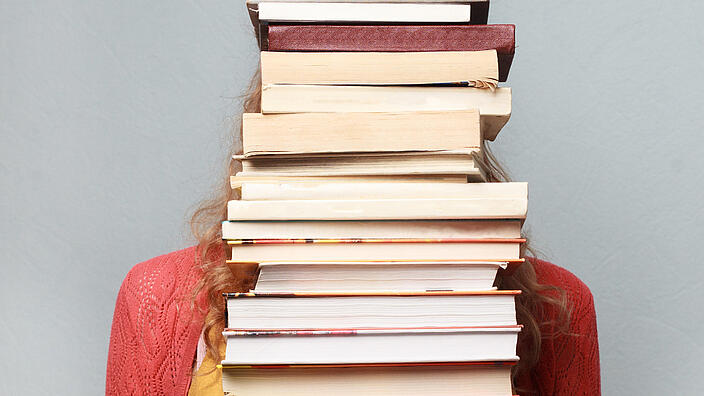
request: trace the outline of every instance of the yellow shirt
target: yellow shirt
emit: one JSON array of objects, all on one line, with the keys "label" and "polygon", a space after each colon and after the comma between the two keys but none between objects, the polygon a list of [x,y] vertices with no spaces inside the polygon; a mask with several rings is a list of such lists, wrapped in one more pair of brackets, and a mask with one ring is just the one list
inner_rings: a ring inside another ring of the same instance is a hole
[{"label": "yellow shirt", "polygon": [[[223,396],[222,379],[222,369],[217,367],[219,363],[214,360],[210,354],[206,354],[200,366],[192,379],[188,394],[188,396]],[[224,341],[221,347],[221,351],[225,349]]]}]

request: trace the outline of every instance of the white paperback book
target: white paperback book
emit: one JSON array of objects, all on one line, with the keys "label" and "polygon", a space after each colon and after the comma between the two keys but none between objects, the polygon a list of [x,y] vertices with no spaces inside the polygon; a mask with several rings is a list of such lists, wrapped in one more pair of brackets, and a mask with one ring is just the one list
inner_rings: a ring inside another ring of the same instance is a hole
[{"label": "white paperback book", "polygon": [[433,261],[391,262],[319,262],[315,263],[297,262],[268,262],[259,265],[259,274],[254,292],[293,293],[319,292],[326,293],[342,292],[359,293],[447,291],[473,291],[494,289],[493,285],[498,269],[508,267],[506,262]]},{"label": "white paperback book", "polygon": [[471,18],[471,4],[463,4],[437,3],[432,4],[414,3],[385,3],[349,2],[345,3],[337,2],[333,3],[315,2],[258,2],[258,17],[259,21],[280,22],[366,22],[445,23],[452,23],[469,22]]},{"label": "white paperback book", "polygon": [[329,329],[377,328],[471,327],[516,326],[515,297],[518,292],[502,290],[477,292],[369,293],[360,295],[347,293],[342,294],[308,293],[293,295],[289,293],[261,293],[232,294],[227,297],[228,327],[244,330]]},{"label": "white paperback book", "polygon": [[331,330],[278,332],[243,331],[235,330],[222,332],[227,340],[226,355],[222,365],[336,364],[379,363],[447,362],[494,361],[514,361],[519,359],[516,353],[517,336],[520,331],[519,325],[509,327],[481,328],[391,329],[348,329],[340,331]]}]

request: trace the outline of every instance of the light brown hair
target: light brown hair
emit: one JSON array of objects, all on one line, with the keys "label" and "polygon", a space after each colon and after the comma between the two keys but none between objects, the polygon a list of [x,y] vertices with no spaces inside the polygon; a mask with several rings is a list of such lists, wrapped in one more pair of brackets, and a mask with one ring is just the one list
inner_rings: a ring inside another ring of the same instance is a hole
[{"label": "light brown hair", "polygon": [[[219,185],[217,193],[210,200],[204,201],[191,217],[191,228],[199,244],[199,254],[198,261],[203,271],[203,276],[193,292],[194,302],[197,295],[204,293],[208,302],[204,328],[207,351],[217,361],[221,360],[222,331],[225,325],[223,292],[246,291],[252,286],[254,273],[251,269],[243,268],[241,273],[234,275],[225,263],[225,247],[221,237],[221,222],[227,219],[226,207],[229,200],[240,198],[230,187],[229,176],[237,172],[240,166],[238,161],[230,160],[227,173]],[[542,339],[553,335],[542,333],[541,328],[548,324],[553,328],[564,332],[568,325],[570,312],[567,306],[564,290],[554,286],[539,284],[531,260],[528,260],[510,275],[500,273],[495,284],[500,289],[522,290],[522,294],[517,297],[516,304],[518,322],[524,326],[519,336],[518,352],[520,359],[513,372],[514,378],[526,374],[535,366],[539,359]],[[503,182],[511,179],[492,153],[488,144],[483,143],[482,148],[485,155],[488,182]],[[255,73],[243,102],[243,113],[260,113],[261,87],[259,73]],[[237,135],[241,135],[241,121],[234,131],[232,154],[242,153]],[[540,322],[549,306],[557,312],[557,323]],[[527,241],[523,246],[522,256],[537,257]]]}]

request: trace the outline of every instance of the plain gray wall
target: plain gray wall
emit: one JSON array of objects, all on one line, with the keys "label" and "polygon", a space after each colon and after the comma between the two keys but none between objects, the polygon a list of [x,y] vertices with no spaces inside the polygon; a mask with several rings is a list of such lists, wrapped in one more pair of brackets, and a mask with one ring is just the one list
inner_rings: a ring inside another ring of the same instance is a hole
[{"label": "plain gray wall", "polygon": [[[94,395],[103,392],[108,341],[115,296],[125,274],[136,262],[192,244],[186,225],[186,213],[205,196],[223,173],[232,119],[237,116],[238,98],[256,65],[257,52],[242,1],[48,1],[0,0],[0,161],[2,270],[0,344],[0,395]],[[601,348],[603,390],[606,395],[694,394],[703,391],[704,282],[701,262],[703,163],[704,29],[700,26],[704,3],[691,0],[673,2],[629,0],[607,2],[521,1],[493,0],[489,22],[517,24],[518,51],[508,83],[514,88],[514,114],[494,146],[517,180],[529,181],[531,193],[529,224],[535,242],[551,260],[571,270],[589,285],[596,299]]]}]

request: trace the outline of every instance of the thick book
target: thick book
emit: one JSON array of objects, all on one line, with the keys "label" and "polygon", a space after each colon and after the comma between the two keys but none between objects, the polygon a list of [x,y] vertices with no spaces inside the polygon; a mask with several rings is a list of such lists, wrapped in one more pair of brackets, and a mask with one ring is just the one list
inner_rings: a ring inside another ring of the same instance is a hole
[{"label": "thick book", "polygon": [[499,88],[492,90],[469,87],[405,86],[336,86],[314,85],[285,85],[279,84],[265,87],[262,91],[261,106],[264,114],[281,113],[356,112],[383,112],[440,111],[450,111],[479,109],[483,139],[494,140],[503,126],[507,123],[511,115],[511,88]]},{"label": "thick book", "polygon": [[462,396],[471,395],[494,396],[512,396],[511,371],[516,362],[449,362],[448,363],[402,364],[315,365],[297,366],[224,366],[222,372],[223,390],[237,396],[299,396],[322,395],[349,396]]},{"label": "thick book", "polygon": [[248,156],[279,154],[380,152],[431,152],[436,151],[478,149],[481,143],[480,117],[478,110],[466,110],[462,111],[438,112],[360,113],[311,113],[277,114],[244,113],[242,121],[242,135],[243,153]]},{"label": "thick book", "polygon": [[412,293],[395,292],[373,293],[260,293],[226,293],[228,318],[227,327],[245,330],[334,329],[369,328],[426,328],[449,327],[488,327],[516,325],[515,298],[521,292],[512,290],[472,291],[453,292],[447,291]]},{"label": "thick book", "polygon": [[353,85],[412,85],[466,83],[477,88],[494,88],[498,80],[498,59],[496,50],[479,51],[394,52],[287,52],[265,51],[261,52],[261,75],[263,90],[273,84]]},{"label": "thick book", "polygon": [[368,25],[270,24],[261,38],[261,49],[265,51],[332,52],[410,52],[433,51],[475,51],[495,49],[498,55],[499,81],[506,82],[515,52],[515,26],[507,24],[495,25]]},{"label": "thick book", "polygon": [[521,326],[501,326],[503,327],[368,329],[353,329],[287,330],[283,331],[226,329],[223,333],[227,341],[226,354],[222,365],[307,364],[401,363],[428,362],[483,361],[518,361],[516,353],[517,337]]},{"label": "thick book", "polygon": [[498,269],[507,269],[508,262],[467,261],[349,262],[326,262],[308,263],[283,261],[263,263],[259,265],[259,272],[253,292],[280,293],[295,293],[318,292],[326,293],[343,292],[349,293],[360,292],[369,293],[390,291],[395,292],[458,291],[480,291],[492,290]]},{"label": "thick book", "polygon": [[311,200],[348,200],[405,199],[502,199],[506,198],[527,199],[528,193],[528,184],[524,182],[456,183],[434,183],[429,181],[425,183],[410,183],[380,182],[376,183],[356,182],[341,183],[335,181],[327,182],[316,180],[295,182],[246,182],[241,185],[241,199],[246,201]]},{"label": "thick book", "polygon": [[394,221],[246,221],[242,222],[234,221],[226,221],[222,223],[222,239],[288,239],[303,238],[307,239],[396,238],[462,238],[466,239],[477,238],[520,238],[522,222],[518,220],[494,220],[484,221],[462,220],[421,220],[411,221],[398,220]]},{"label": "thick book", "polygon": [[232,248],[232,260],[250,262],[292,260],[307,261],[336,260],[457,260],[516,260],[520,258],[520,249],[525,240],[521,238],[513,239],[453,239],[443,238],[441,239],[316,239],[270,240],[227,240],[228,245]]},{"label": "thick book", "polygon": [[263,155],[236,155],[232,158],[240,161],[242,165],[242,171],[236,174],[240,176],[299,176],[383,176],[406,175],[464,175],[472,182],[486,181],[486,171],[477,149],[463,150],[428,152],[338,153],[334,155],[318,154],[287,155],[283,154]]}]

